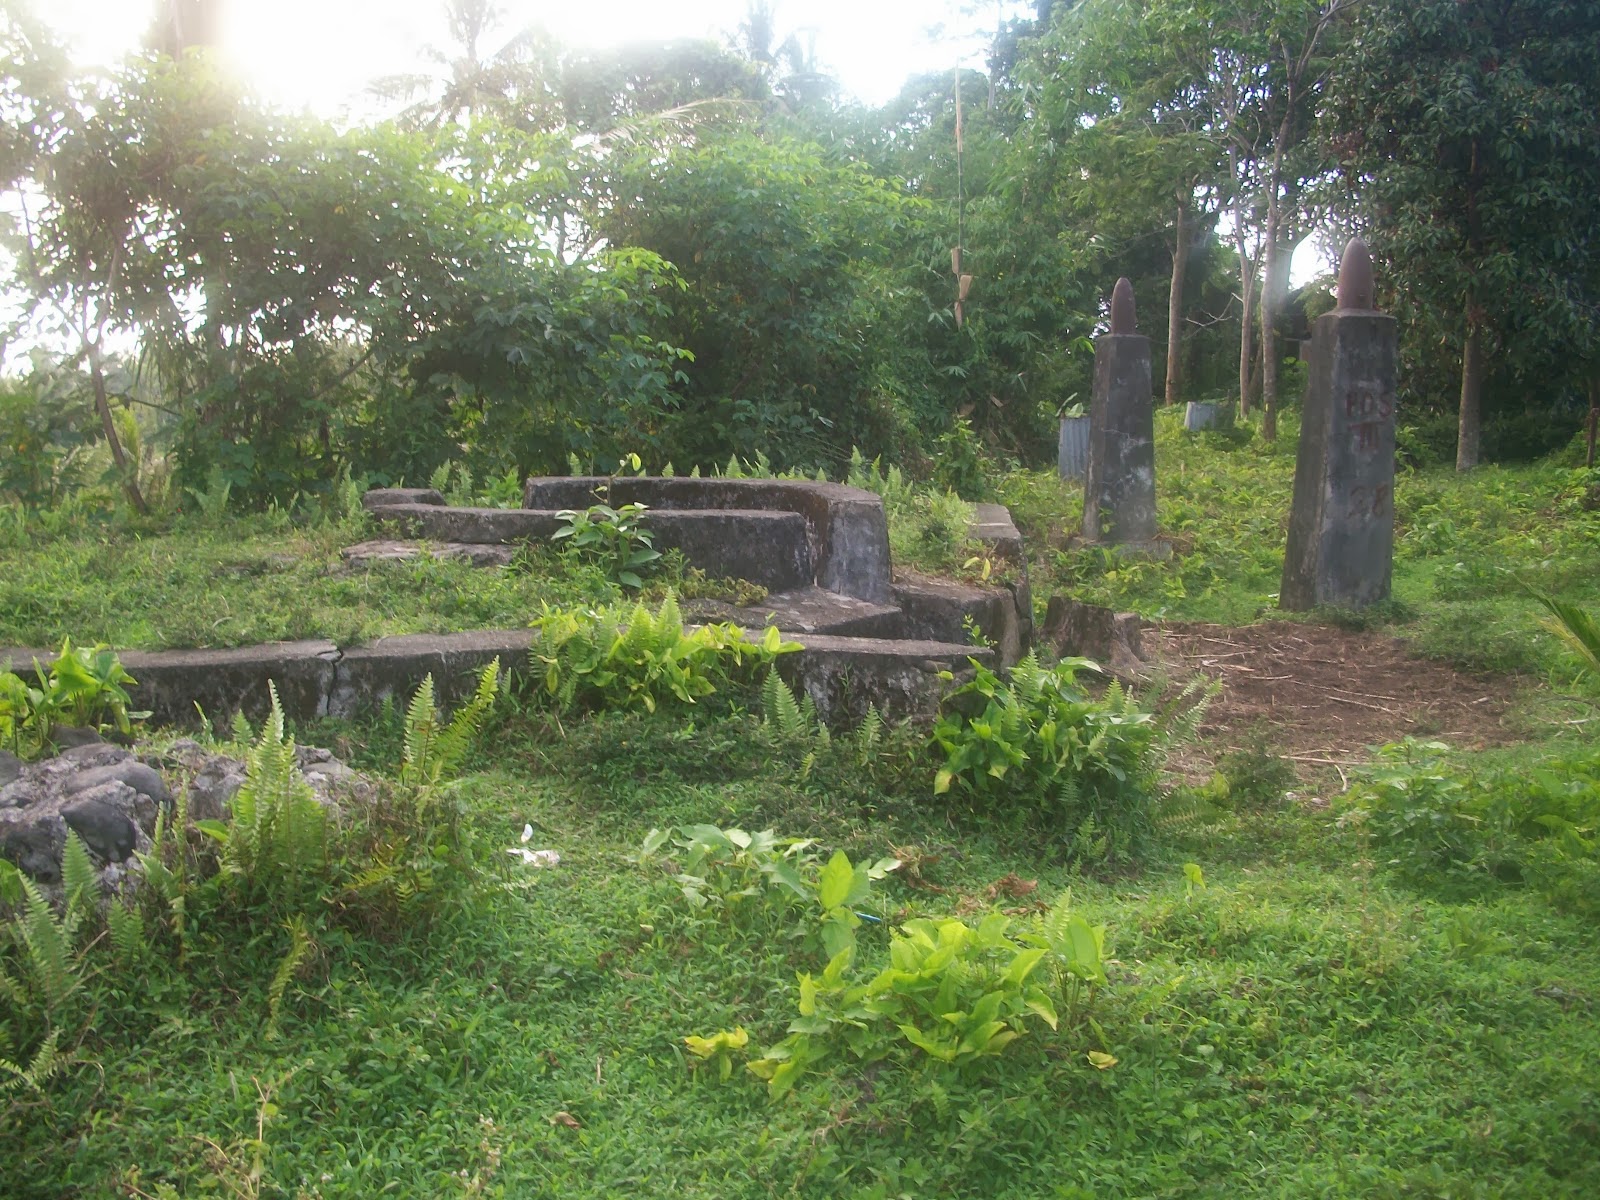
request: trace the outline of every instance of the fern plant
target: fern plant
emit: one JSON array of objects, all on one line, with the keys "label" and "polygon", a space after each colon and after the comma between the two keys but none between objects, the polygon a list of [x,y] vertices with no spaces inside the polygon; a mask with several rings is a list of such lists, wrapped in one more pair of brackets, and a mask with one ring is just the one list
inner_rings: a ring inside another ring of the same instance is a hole
[{"label": "fern plant", "polygon": [[1554,634],[1577,655],[1582,673],[1594,682],[1600,682],[1600,622],[1591,614],[1574,604],[1546,594],[1535,592],[1535,597],[1549,614],[1544,623],[1545,628]]},{"label": "fern plant", "polygon": [[457,771],[483,721],[495,704],[500,688],[500,661],[497,656],[480,674],[473,697],[447,722],[436,706],[434,682],[431,673],[426,676],[414,695],[405,715],[400,783],[427,797],[448,776]]},{"label": "fern plant", "polygon": [[0,1093],[18,1088],[37,1089],[66,1062],[58,1049],[61,1027],[71,1011],[69,1002],[83,982],[79,932],[96,919],[99,902],[99,878],[85,845],[74,831],[69,831],[63,859],[63,910],[59,915],[35,882],[6,860],[0,860],[0,891],[18,899],[21,911],[12,919],[8,931],[19,970],[14,974],[9,964],[0,963],[0,993],[9,1001],[0,1022]]},{"label": "fern plant", "polygon": [[231,801],[232,821],[205,821],[196,826],[221,843],[220,878],[242,896],[271,908],[300,910],[323,879],[328,865],[328,818],[296,764],[294,739],[285,735],[284,715],[275,686],[269,682],[271,709],[261,733],[246,757],[246,780]]},{"label": "fern plant", "polygon": [[801,768],[801,778],[808,778],[815,766],[819,753],[828,749],[832,741],[830,732],[817,715],[814,700],[808,695],[800,701],[774,668],[769,671],[762,689],[762,707],[764,726],[786,748],[804,747]]},{"label": "fern plant", "polygon": [[303,915],[297,914],[285,924],[290,938],[290,946],[276,969],[268,990],[268,1017],[264,1035],[270,1040],[276,1038],[280,1011],[288,986],[310,956],[315,947]]},{"label": "fern plant", "polygon": [[[180,789],[175,803],[171,809],[163,807],[158,812],[149,851],[137,855],[146,885],[145,894],[156,907],[165,909],[166,919],[177,945],[178,962],[182,965],[187,953],[187,913],[192,867],[185,836],[188,825],[188,790]],[[113,914],[112,938],[116,938],[115,923],[124,921]]]},{"label": "fern plant", "polygon": [[391,917],[400,912],[414,912],[419,901],[434,891],[439,876],[471,858],[463,850],[463,832],[456,808],[439,803],[445,784],[457,774],[482,724],[496,704],[500,689],[500,662],[497,657],[480,672],[473,697],[451,717],[439,711],[431,673],[419,686],[406,710],[398,786],[390,795],[391,803],[378,805],[366,813],[365,831],[370,837],[357,856],[365,861],[349,881],[344,894],[347,909],[357,904],[371,917]]}]

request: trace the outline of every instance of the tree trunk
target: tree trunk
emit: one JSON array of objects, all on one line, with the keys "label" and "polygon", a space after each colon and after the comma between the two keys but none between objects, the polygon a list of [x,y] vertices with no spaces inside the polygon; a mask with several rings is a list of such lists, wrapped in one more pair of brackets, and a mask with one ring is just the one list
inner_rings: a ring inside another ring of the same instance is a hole
[{"label": "tree trunk", "polygon": [[1466,339],[1464,344],[1458,429],[1457,471],[1470,470],[1478,465],[1481,435],[1481,396],[1483,368],[1481,346],[1480,318],[1475,311],[1469,310]]},{"label": "tree trunk", "polygon": [[1589,392],[1590,406],[1587,423],[1587,438],[1586,467],[1593,468],[1596,464],[1596,453],[1597,433],[1600,433],[1600,374],[1591,377],[1589,384]]},{"label": "tree trunk", "polygon": [[1292,245],[1280,241],[1282,233],[1281,213],[1269,212],[1263,271],[1264,280],[1260,306],[1261,349],[1262,361],[1262,415],[1261,436],[1270,442],[1276,438],[1279,383],[1280,353],[1277,324],[1287,290],[1289,270],[1292,262]]},{"label": "tree trunk", "polygon": [[1240,241],[1241,281],[1241,324],[1239,366],[1239,411],[1241,418],[1250,414],[1251,383],[1251,370],[1254,356],[1253,329],[1255,315],[1253,266],[1243,252],[1243,241],[1241,237]]},{"label": "tree trunk", "polygon": [[141,515],[147,515],[148,509],[138,486],[136,470],[130,469],[126,454],[116,430],[107,395],[98,343],[88,343],[86,347],[95,404],[114,463],[132,507]]},{"label": "tree trunk", "polygon": [[1182,373],[1183,296],[1189,247],[1189,200],[1185,197],[1180,199],[1175,228],[1175,244],[1169,298],[1168,329],[1164,398],[1167,405],[1177,404],[1181,399]]}]

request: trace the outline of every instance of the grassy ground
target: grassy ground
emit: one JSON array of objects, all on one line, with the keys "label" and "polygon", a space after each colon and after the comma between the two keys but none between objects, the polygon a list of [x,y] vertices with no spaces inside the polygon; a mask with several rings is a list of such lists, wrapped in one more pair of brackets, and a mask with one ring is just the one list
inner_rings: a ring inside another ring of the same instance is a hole
[{"label": "grassy ground", "polygon": [[[1590,1196],[1598,1191],[1600,954],[1589,924],[1514,889],[1457,905],[1386,884],[1358,835],[1327,812],[1269,807],[1188,832],[1138,874],[1106,882],[1075,876],[1028,840],[931,804],[922,768],[874,785],[829,761],[810,772],[738,714],[707,719],[604,717],[556,728],[509,720],[461,790],[488,874],[423,922],[367,937],[324,917],[313,962],[289,990],[275,1035],[267,1035],[269,982],[286,940],[280,927],[238,930],[193,950],[186,970],[152,959],[132,983],[107,971],[91,983],[93,1016],[76,1065],[41,1095],[0,1109],[0,1191],[9,1196],[701,1196],[709,1197]],[[816,965],[789,937],[744,933],[687,907],[665,870],[633,860],[650,826],[701,821],[775,827],[865,856],[895,852],[920,870],[889,884],[879,911],[889,917],[1025,906],[1070,885],[1080,911],[1106,926],[1116,966],[1085,1020],[1038,1033],[965,1070],[902,1054],[866,1071],[844,1060],[774,1104],[754,1077],[692,1070],[682,1037],[744,1025],[756,1046],[776,1041],[793,1015],[794,972]],[[393,761],[394,727],[321,728],[367,765]],[[527,821],[561,866],[529,872],[502,854]],[[1201,889],[1179,867],[1186,858],[1205,868]],[[1107,1070],[1090,1065],[1090,1050],[1117,1058]],[[1022,899],[1011,875],[1040,884]]]},{"label": "grassy ground", "polygon": [[121,649],[236,646],[283,639],[328,638],[344,646],[391,634],[525,626],[543,602],[573,604],[621,596],[603,574],[542,548],[515,569],[494,571],[427,559],[352,569],[341,561],[339,549],[375,535],[361,520],[296,526],[271,514],[232,518],[222,525],[186,518],[157,533],[117,530],[44,536],[16,533],[3,548],[7,567],[0,575],[0,646],[52,647],[66,634],[81,642],[103,641]]},{"label": "grassy ground", "polygon": [[[315,950],[290,981],[274,1020],[272,986],[290,939],[280,920],[239,913],[194,923],[185,960],[159,939],[139,962],[118,967],[103,944],[89,950],[90,974],[58,1014],[73,1060],[41,1089],[0,1098],[0,1195],[28,1200],[86,1197],[651,1196],[756,1197],[1582,1197],[1600,1194],[1600,954],[1591,917],[1564,910],[1538,892],[1485,877],[1469,893],[1406,888],[1322,780],[1288,803],[1269,797],[1175,827],[1139,867],[1105,875],[1077,871],[1033,831],[934,799],[931,761],[906,732],[865,771],[839,753],[810,762],[747,714],[750,698],[693,716],[501,717],[456,792],[479,869],[403,920],[365,924],[332,898],[310,914]],[[649,828],[701,822],[776,830],[863,858],[892,854],[906,861],[869,906],[862,951],[881,956],[889,926],[916,915],[1025,912],[1069,887],[1079,912],[1106,926],[1111,976],[1085,1013],[964,1068],[943,1067],[905,1046],[870,1068],[840,1057],[776,1103],[747,1071],[696,1070],[682,1038],[744,1026],[754,1048],[774,1044],[795,1016],[795,974],[821,965],[787,928],[743,929],[686,904],[668,869],[635,856]],[[541,599],[601,593],[605,582],[541,557],[524,576],[429,565],[347,577],[334,561],[353,527],[293,528],[259,517],[218,530],[186,525],[164,534],[10,541],[0,602],[0,643],[100,638],[122,645],[199,644],[521,623]],[[1393,628],[1435,652],[1475,666],[1519,669],[1535,701],[1569,676],[1514,581],[1522,578],[1593,605],[1600,589],[1600,518],[1586,504],[1593,478],[1552,467],[1403,475]],[[1285,450],[1184,441],[1164,413],[1159,440],[1164,523],[1180,543],[1174,562],[1138,565],[1049,545],[1076,522],[1076,497],[1046,474],[1011,474],[1000,487],[1035,546],[1034,583],[1173,618],[1248,620],[1272,610],[1292,462]],[[380,775],[400,761],[394,714],[300,731]],[[1555,755],[1576,753],[1592,725],[1570,722],[1554,737],[1466,762],[1540,778]],[[507,855],[526,822],[562,864],[534,871]],[[907,502],[940,556],[951,554],[948,513]],[[1593,702],[1570,690],[1563,704],[1593,720]]]}]

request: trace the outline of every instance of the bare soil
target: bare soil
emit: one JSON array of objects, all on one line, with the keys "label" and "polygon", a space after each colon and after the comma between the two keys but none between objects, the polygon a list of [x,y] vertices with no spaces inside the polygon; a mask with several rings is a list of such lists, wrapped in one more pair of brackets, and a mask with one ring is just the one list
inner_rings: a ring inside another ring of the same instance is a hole
[{"label": "bare soil", "polygon": [[1372,747],[1410,735],[1436,738],[1462,748],[1481,748],[1517,740],[1506,722],[1515,687],[1508,679],[1464,674],[1444,663],[1419,657],[1402,641],[1382,634],[1284,622],[1238,627],[1181,623],[1144,630],[1143,655],[1178,678],[1198,671],[1222,680],[1223,690],[1211,706],[1203,730],[1210,755],[1241,745],[1255,728],[1265,728],[1271,745],[1295,764],[1303,776],[1370,761]]}]

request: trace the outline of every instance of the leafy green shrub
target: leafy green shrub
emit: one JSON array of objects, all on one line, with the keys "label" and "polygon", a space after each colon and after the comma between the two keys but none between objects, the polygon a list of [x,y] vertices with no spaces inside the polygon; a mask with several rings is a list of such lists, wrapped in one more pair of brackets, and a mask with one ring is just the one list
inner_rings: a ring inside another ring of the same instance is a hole
[{"label": "leafy green shrub", "polygon": [[488,476],[478,484],[471,467],[448,459],[429,475],[429,486],[443,496],[447,504],[454,506],[473,507],[516,508],[522,504],[522,483],[520,473],[514,465],[501,474]]},{"label": "leafy green shrub", "polygon": [[67,637],[48,671],[35,663],[36,688],[10,670],[0,670],[0,743],[24,758],[39,754],[50,744],[53,727],[60,725],[101,729],[112,727],[123,733],[130,733],[132,720],[145,718],[149,713],[129,712],[130,698],[124,686],[136,683],[123,667],[117,654],[104,644],[75,648]]},{"label": "leafy green shrub", "polygon": [[651,829],[640,850],[640,860],[648,861],[670,844],[682,854],[681,872],[674,876],[686,901],[695,909],[716,908],[736,918],[776,894],[780,900],[808,901],[812,891],[799,872],[815,858],[807,852],[814,843],[811,839],[779,839],[771,829],[752,834],[736,828],[723,829],[710,825],[696,825],[673,829]]},{"label": "leafy green shrub", "polygon": [[648,506],[636,502],[614,507],[600,502],[582,510],[561,510],[556,516],[565,523],[552,537],[553,541],[564,542],[567,548],[602,564],[620,584],[637,589],[644,587],[640,571],[661,558],[661,553],[653,548],[653,536],[644,526]]},{"label": "leafy green shrub", "polygon": [[43,352],[34,352],[33,371],[26,380],[0,382],[0,488],[0,498],[11,498],[25,510],[51,509],[86,483],[90,451],[98,434],[98,423],[84,379],[75,371],[55,370]]},{"label": "leafy green shrub", "polygon": [[975,678],[948,694],[932,740],[945,759],[934,778],[935,795],[957,790],[984,808],[1014,811],[1073,847],[1074,854],[1111,859],[1130,858],[1152,828],[1161,767],[1171,746],[1192,736],[1217,686],[1192,682],[1167,703],[1151,710],[1115,682],[1097,700],[1077,681],[1077,672],[1093,665],[1083,659],[1066,659],[1047,669],[1032,654],[1014,667],[1007,682],[975,661]]},{"label": "leafy green shrub", "polygon": [[984,472],[984,463],[981,445],[968,419],[957,417],[949,429],[938,437],[935,446],[934,481],[939,487],[968,501],[988,500],[992,490]]},{"label": "leafy green shrub", "polygon": [[1533,768],[1505,769],[1476,773],[1449,766],[1444,743],[1409,740],[1382,748],[1378,764],[1366,770],[1346,801],[1344,820],[1361,828],[1382,863],[1410,884],[1469,895],[1496,883],[1531,886],[1566,907],[1589,912],[1600,911],[1600,751],[1543,761]]},{"label": "leafy green shrub", "polygon": [[1233,810],[1266,809],[1275,807],[1282,803],[1286,794],[1298,782],[1293,766],[1273,749],[1267,731],[1258,729],[1248,735],[1243,745],[1227,751],[1216,761],[1217,773],[1223,784],[1223,802]]},{"label": "leafy green shrub", "polygon": [[686,629],[675,597],[669,596],[654,613],[641,602],[630,609],[580,610],[548,609],[533,623],[538,635],[530,652],[531,672],[540,693],[562,710],[643,708],[653,713],[661,702],[691,704],[733,684],[749,684],[780,655],[800,649],[798,643],[784,642],[777,628],[767,628],[760,641],[750,641],[740,627],[723,622]]},{"label": "leafy green shrub", "polygon": [[796,1019],[789,1024],[789,1035],[747,1066],[765,1081],[772,1099],[783,1097],[804,1073],[844,1050],[857,1059],[872,1062],[903,1055],[907,1045],[938,1062],[958,1066],[996,1055],[1027,1031],[1030,1018],[1056,1029],[1060,1022],[1057,999],[1065,998],[1072,1021],[1083,1012],[1083,991],[1105,983],[1104,927],[1092,926],[1070,911],[1070,897],[1064,894],[1047,914],[1027,922],[1015,937],[1008,936],[1012,918],[994,911],[974,927],[957,918],[914,918],[903,923],[891,938],[888,965],[868,976],[856,970],[856,945],[853,935],[831,954],[821,975],[799,974]]}]

